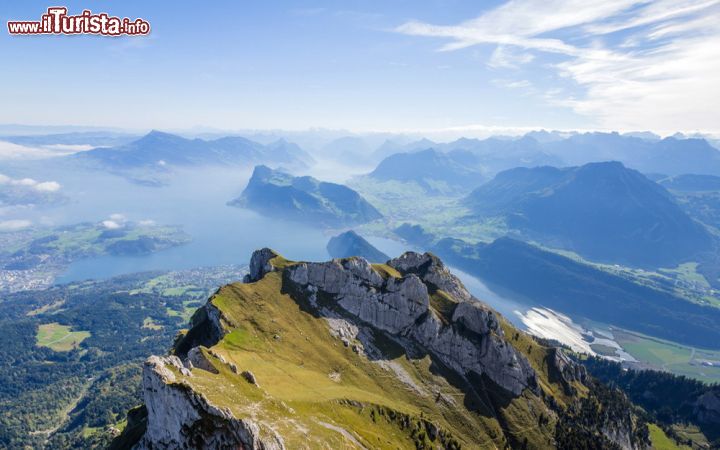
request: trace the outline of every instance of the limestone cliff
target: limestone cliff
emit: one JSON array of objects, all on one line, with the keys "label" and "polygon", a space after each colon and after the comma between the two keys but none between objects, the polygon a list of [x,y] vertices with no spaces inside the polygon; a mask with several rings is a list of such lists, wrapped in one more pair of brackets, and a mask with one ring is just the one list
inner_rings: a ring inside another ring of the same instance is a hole
[{"label": "limestone cliff", "polygon": [[361,258],[338,259],[321,263],[289,262],[270,249],[255,251],[246,280],[220,289],[193,317],[191,329],[176,341],[173,356],[148,358],[143,370],[143,386],[148,426],[134,448],[233,448],[262,449],[309,448],[551,448],[557,446],[556,431],[581,429],[601,442],[629,449],[645,448],[646,442],[631,411],[620,397],[621,414],[593,423],[585,418],[579,427],[573,421],[581,401],[596,404],[586,372],[561,350],[545,346],[516,329],[486,305],[475,299],[435,255],[409,252],[384,264],[371,264]]}]

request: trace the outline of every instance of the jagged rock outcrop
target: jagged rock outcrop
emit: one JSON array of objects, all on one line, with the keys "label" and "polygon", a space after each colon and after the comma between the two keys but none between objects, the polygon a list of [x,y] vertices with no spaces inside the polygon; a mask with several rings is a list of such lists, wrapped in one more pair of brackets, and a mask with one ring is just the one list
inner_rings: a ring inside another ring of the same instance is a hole
[{"label": "jagged rock outcrop", "polygon": [[269,430],[261,430],[261,424],[248,420],[240,420],[234,417],[229,410],[215,407],[202,395],[177,380],[173,370],[186,371],[180,359],[174,356],[166,357],[151,356],[145,363],[143,369],[143,386],[144,398],[148,413],[147,429],[142,439],[132,448],[136,450],[209,448],[216,449],[238,449],[280,450],[285,448],[282,438]]},{"label": "jagged rock outcrop", "polygon": [[389,261],[387,264],[394,268],[404,275],[409,274],[416,274],[426,283],[436,289],[443,290],[459,301],[463,302],[474,300],[470,294],[459,279],[451,273],[438,257],[430,253],[421,254],[414,252],[407,252],[399,257]]},{"label": "jagged rock outcrop", "polygon": [[276,252],[268,248],[264,248],[259,250],[254,251],[252,255],[249,267],[249,273],[245,276],[243,281],[246,283],[258,281],[267,273],[274,270],[274,269],[270,261],[279,255]]},{"label": "jagged rock outcrop", "polygon": [[[409,252],[384,264],[372,265],[362,258],[337,259],[321,263],[287,261],[269,248],[254,252],[246,282],[220,288],[192,318],[192,328],[175,342],[174,356],[148,358],[143,370],[143,390],[148,426],[132,440],[140,450],[205,448],[236,449],[333,448],[375,448],[380,432],[392,448],[526,448],[551,448],[556,444],[557,419],[563,417],[570,431],[578,424],[561,409],[583,412],[575,387],[586,382],[587,374],[561,351],[546,347],[517,331],[499,315],[472,295],[435,255]],[[631,409],[626,407],[620,421],[584,419],[580,422],[623,448],[641,448]],[[421,413],[407,413],[407,405],[414,405]]]},{"label": "jagged rock outcrop", "polygon": [[198,368],[213,373],[218,373],[218,371],[210,361],[205,355],[200,347],[193,347],[187,354],[186,366],[193,368]]},{"label": "jagged rock outcrop", "polygon": [[429,299],[427,288],[418,277],[414,275],[398,279],[394,278],[385,279],[364,259],[358,257],[321,263],[301,263],[289,268],[287,279],[298,287],[308,291],[312,295],[319,291],[326,296],[334,298],[341,307],[355,316],[381,330],[393,333],[400,333],[414,323],[428,309]]},{"label": "jagged rock outcrop", "polygon": [[[399,258],[392,260],[387,264],[401,273],[401,278],[390,277],[384,278],[363,258],[352,258],[320,263],[300,263],[287,269],[287,280],[313,298],[321,297],[339,306],[346,312],[372,327],[403,337],[408,345],[419,345],[437,357],[446,365],[463,375],[485,375],[498,385],[518,396],[526,388],[535,389],[537,385],[535,373],[528,361],[503,339],[503,332],[493,312],[470,295],[458,278],[451,274],[440,260],[433,255],[408,252]],[[430,306],[430,290],[447,292],[458,302],[450,321],[447,325]]]}]

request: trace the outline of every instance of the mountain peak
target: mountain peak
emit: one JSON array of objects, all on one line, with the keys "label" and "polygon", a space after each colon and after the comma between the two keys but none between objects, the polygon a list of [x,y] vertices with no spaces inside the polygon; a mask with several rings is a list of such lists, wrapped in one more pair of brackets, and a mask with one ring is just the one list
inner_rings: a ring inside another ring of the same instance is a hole
[{"label": "mountain peak", "polygon": [[330,239],[327,245],[328,253],[334,258],[343,258],[355,256],[363,257],[371,262],[378,263],[389,261],[390,257],[376,248],[353,230],[349,230]]},{"label": "mountain peak", "polygon": [[504,217],[512,228],[531,234],[537,238],[576,252],[589,259],[645,267],[649,266],[662,267],[673,266],[689,260],[712,245],[714,239],[703,227],[692,220],[665,189],[636,171],[616,161],[608,161],[561,169],[551,168],[513,169],[499,174],[491,181],[481,186],[468,196],[466,201],[479,215]]},{"label": "mountain peak", "polygon": [[[563,410],[580,399],[579,390],[587,391],[593,380],[561,351],[536,342],[471,295],[438,257],[410,251],[384,264],[371,264],[357,257],[318,263],[289,261],[268,248],[254,252],[248,282],[222,287],[192,318],[192,328],[178,339],[173,357],[149,357],[142,371],[146,421],[129,424],[127,428],[141,437],[137,448],[192,447],[200,442],[217,447],[272,448],[376,448],[379,434],[391,448],[446,448],[475,447],[491,441],[496,448],[529,446],[543,449],[554,443],[555,429],[566,419]],[[604,418],[576,421],[584,432],[590,431],[604,447],[616,442],[630,442],[633,449],[643,447],[642,436],[635,428],[642,422],[615,419],[614,414],[597,415]]]},{"label": "mountain peak", "polygon": [[165,132],[153,129],[145,135],[139,139],[185,139],[180,136]]}]

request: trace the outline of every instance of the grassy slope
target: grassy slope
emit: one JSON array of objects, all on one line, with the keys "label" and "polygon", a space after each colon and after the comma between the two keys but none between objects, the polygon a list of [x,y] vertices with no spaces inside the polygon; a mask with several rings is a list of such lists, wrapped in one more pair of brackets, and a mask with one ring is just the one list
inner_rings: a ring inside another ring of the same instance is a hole
[{"label": "grassy slope", "polygon": [[[257,283],[228,285],[220,290],[210,301],[225,314],[230,332],[212,349],[240,369],[253,371],[260,388],[253,386],[210,355],[220,373],[216,374],[196,369],[191,377],[176,376],[204,394],[215,405],[230,408],[237,417],[253,417],[277,430],[291,448],[302,442],[327,445],[333,448],[353,447],[351,440],[326,424],[342,428],[363,445],[373,448],[414,448],[428,436],[421,419],[430,421],[449,433],[454,439],[468,447],[503,448],[512,442],[528,441],[533,448],[550,446],[556,419],[538,396],[528,392],[517,398],[506,398],[499,390],[487,389],[491,398],[474,399],[481,403],[503,405],[496,413],[499,419],[488,413],[469,412],[462,404],[468,400],[465,392],[431,369],[431,358],[410,359],[400,350],[391,362],[403,370],[418,388],[413,388],[398,379],[396,374],[358,354],[331,335],[326,322],[303,310],[297,302],[287,295],[281,294],[281,273],[270,273]],[[567,399],[560,384],[550,381],[547,362],[550,351],[503,321],[503,328],[511,344],[527,355],[540,376],[541,387],[563,404]],[[396,276],[398,272],[378,264],[375,268],[385,276]],[[449,299],[434,299],[438,309],[448,308]],[[276,266],[287,265],[287,261],[275,259]],[[538,425],[539,415],[545,415],[544,425]],[[385,347],[392,347],[392,343],[384,342]]]},{"label": "grassy slope", "polygon": [[663,430],[654,424],[649,424],[650,437],[652,444],[653,449],[658,450],[677,450],[690,449],[686,446],[680,446],[667,436]]}]

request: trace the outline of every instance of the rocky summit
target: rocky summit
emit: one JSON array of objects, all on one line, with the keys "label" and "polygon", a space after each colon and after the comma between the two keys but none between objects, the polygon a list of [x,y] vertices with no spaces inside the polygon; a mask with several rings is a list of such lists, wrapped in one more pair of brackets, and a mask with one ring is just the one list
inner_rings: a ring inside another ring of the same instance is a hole
[{"label": "rocky summit", "polygon": [[246,280],[220,288],[192,317],[192,327],[178,336],[170,356],[152,356],[144,363],[143,380],[144,405],[130,412],[126,431],[115,441],[116,448],[241,448],[246,449],[349,448],[457,449],[462,448],[573,448],[579,442],[593,442],[593,448],[647,448],[647,427],[623,395],[596,382],[562,350],[529,337],[471,294],[435,255],[409,252],[384,264],[371,264],[359,256],[318,263],[288,261],[268,248],[254,252]]}]

